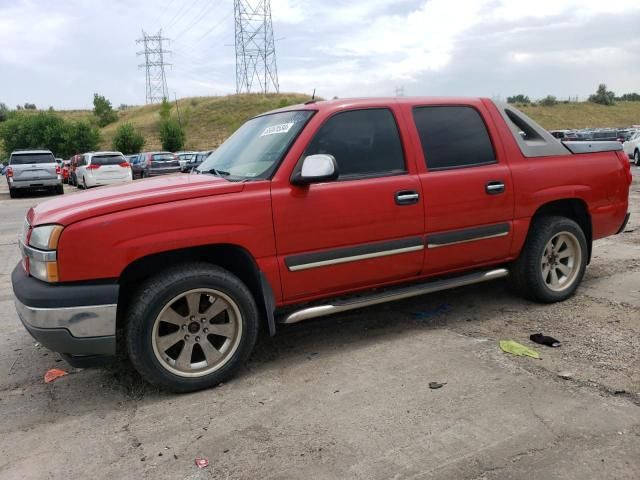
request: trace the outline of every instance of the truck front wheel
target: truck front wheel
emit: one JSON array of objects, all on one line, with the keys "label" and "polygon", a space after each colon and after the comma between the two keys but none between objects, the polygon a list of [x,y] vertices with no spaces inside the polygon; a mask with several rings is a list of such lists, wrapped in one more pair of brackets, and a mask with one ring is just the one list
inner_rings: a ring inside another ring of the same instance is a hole
[{"label": "truck front wheel", "polygon": [[574,294],[582,279],[585,271],[588,252],[586,239],[584,233],[578,224],[572,220],[564,217],[549,216],[535,219],[531,225],[531,229],[519,258],[513,263],[510,273],[511,281],[516,291],[525,297],[538,302],[551,303],[566,300]]},{"label": "truck front wheel", "polygon": [[256,341],[258,329],[258,309],[250,292],[241,280],[227,270],[204,263],[194,263],[170,269],[146,282],[132,300],[127,320],[126,333],[127,350],[134,366],[147,381],[175,392],[186,392],[212,387],[232,377],[248,358]]}]

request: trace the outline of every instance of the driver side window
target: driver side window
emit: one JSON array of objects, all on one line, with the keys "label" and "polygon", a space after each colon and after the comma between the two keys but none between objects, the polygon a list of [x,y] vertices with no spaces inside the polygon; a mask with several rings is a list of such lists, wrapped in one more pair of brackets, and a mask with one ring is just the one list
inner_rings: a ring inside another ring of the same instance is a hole
[{"label": "driver side window", "polygon": [[406,172],[403,150],[397,126],[392,112],[385,108],[378,108],[338,113],[327,120],[318,131],[304,153],[303,157],[318,154],[328,154],[334,157],[338,166],[339,179],[348,179],[392,175]]}]

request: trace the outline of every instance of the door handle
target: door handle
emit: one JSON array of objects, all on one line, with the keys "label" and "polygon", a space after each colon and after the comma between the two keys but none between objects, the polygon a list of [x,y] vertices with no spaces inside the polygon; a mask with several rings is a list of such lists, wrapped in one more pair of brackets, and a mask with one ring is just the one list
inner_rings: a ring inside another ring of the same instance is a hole
[{"label": "door handle", "polygon": [[500,181],[491,181],[486,184],[485,189],[486,193],[490,195],[494,195],[503,193],[505,190],[505,186],[504,182]]},{"label": "door handle", "polygon": [[415,191],[411,190],[407,190],[405,191],[400,191],[395,194],[395,201],[397,205],[410,205],[418,203],[419,199],[419,193]]}]

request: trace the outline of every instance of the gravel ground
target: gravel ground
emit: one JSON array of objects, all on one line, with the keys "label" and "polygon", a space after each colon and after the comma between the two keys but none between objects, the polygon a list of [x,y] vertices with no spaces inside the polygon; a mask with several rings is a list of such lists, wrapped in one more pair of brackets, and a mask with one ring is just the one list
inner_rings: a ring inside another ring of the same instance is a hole
[{"label": "gravel ground", "polygon": [[[596,242],[592,264],[577,295],[565,303],[539,306],[516,297],[499,281],[390,304],[283,328],[275,338],[262,338],[247,368],[232,382],[211,390],[187,395],[168,395],[144,383],[123,359],[107,369],[70,369],[57,355],[37,345],[20,324],[12,304],[9,274],[18,259],[15,239],[27,208],[47,198],[40,196],[10,200],[5,186],[0,187],[0,376],[0,479],[77,479],[146,478],[153,479],[306,478],[411,479],[638,478],[640,464],[640,169],[633,167],[632,219],[625,234]],[[496,344],[501,339],[512,339],[539,350],[541,360],[503,354]],[[539,331],[563,341],[557,350],[533,344],[527,338]],[[43,384],[43,374],[52,367],[68,369],[70,374],[51,384]],[[194,466],[195,457],[206,457],[211,464],[202,470]],[[431,381],[446,383],[438,390],[428,388]]]}]

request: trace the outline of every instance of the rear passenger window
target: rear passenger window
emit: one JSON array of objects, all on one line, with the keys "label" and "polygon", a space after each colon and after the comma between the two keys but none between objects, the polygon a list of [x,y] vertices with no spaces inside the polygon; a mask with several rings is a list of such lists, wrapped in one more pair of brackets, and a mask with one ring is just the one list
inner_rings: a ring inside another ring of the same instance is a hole
[{"label": "rear passenger window", "polygon": [[402,146],[394,116],[389,109],[369,109],[338,113],[331,117],[320,129],[303,155],[330,154],[336,159],[340,179],[346,179],[364,176],[376,176],[401,173],[405,172],[405,164]]},{"label": "rear passenger window", "polygon": [[473,107],[457,106],[437,106],[433,107],[416,107],[413,111],[414,120],[419,134],[428,170],[441,170],[476,166],[496,163],[496,156],[486,126],[479,113]]}]

